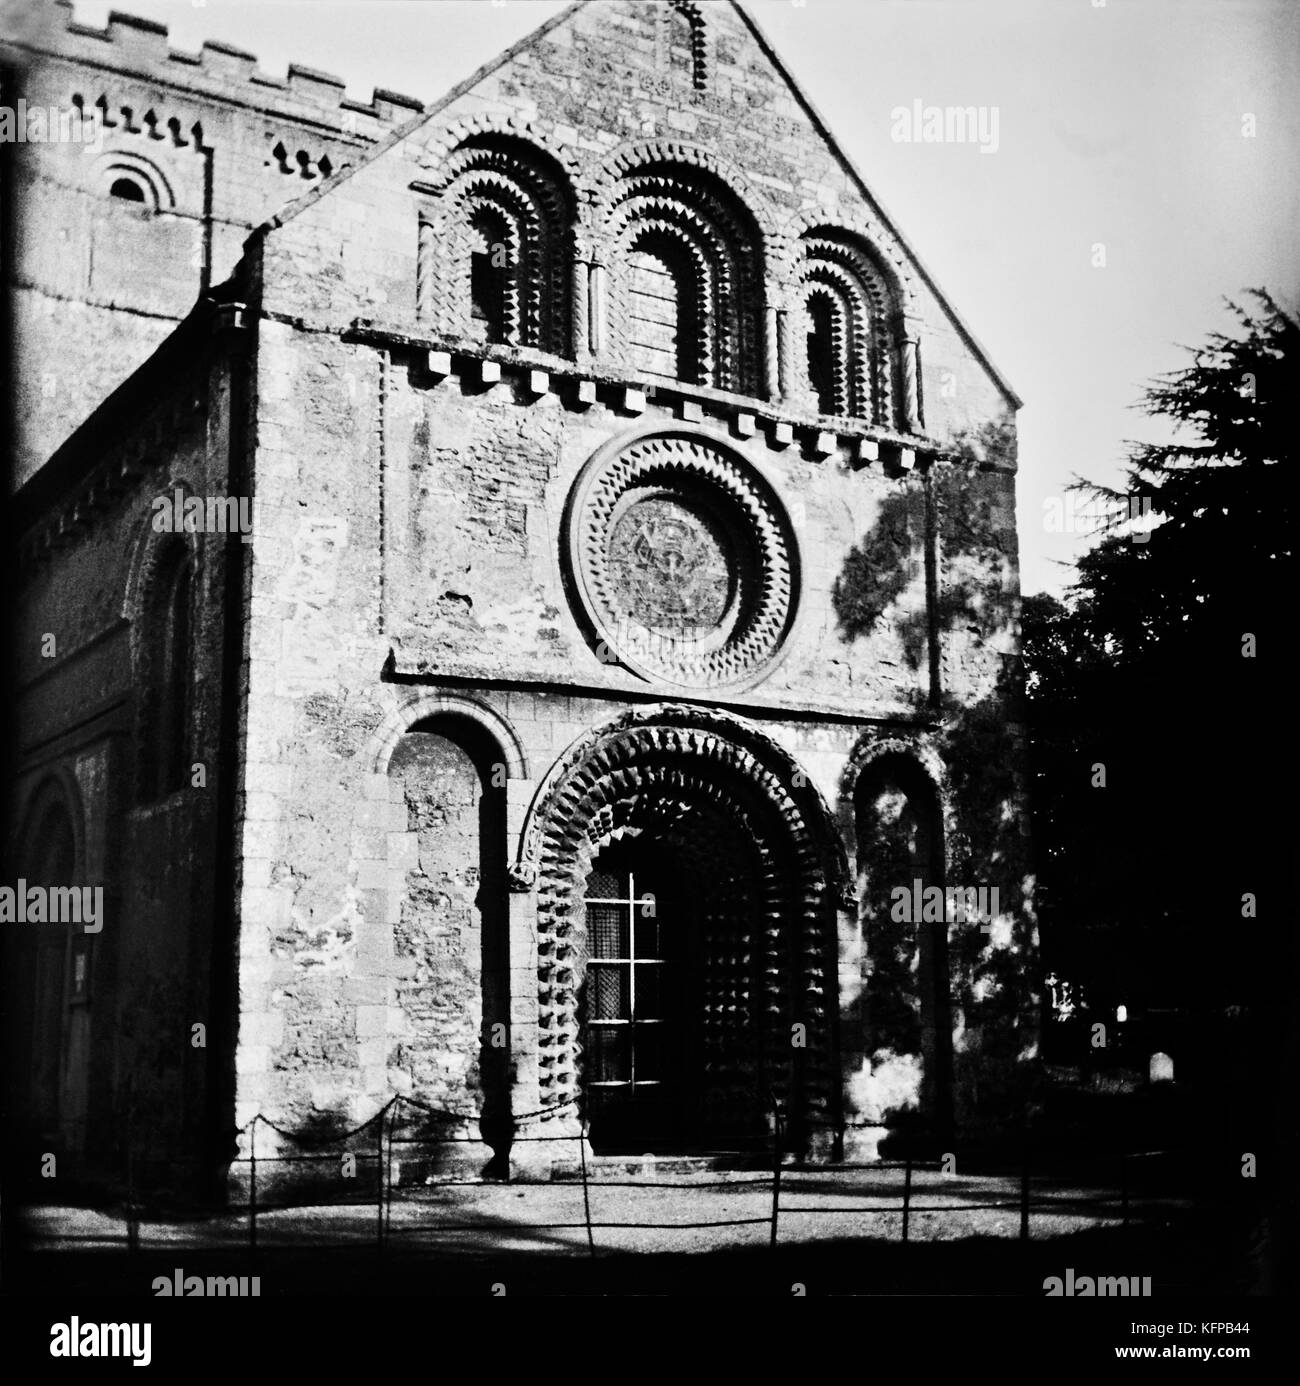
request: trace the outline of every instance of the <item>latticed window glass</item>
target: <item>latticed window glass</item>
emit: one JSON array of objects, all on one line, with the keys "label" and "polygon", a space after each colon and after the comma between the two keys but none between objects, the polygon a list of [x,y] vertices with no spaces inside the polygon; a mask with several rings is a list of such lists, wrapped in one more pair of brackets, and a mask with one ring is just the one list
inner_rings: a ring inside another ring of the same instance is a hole
[{"label": "latticed window glass", "polygon": [[639,886],[634,870],[603,870],[596,868],[589,879],[586,900],[587,948],[587,1019],[588,1083],[607,1088],[633,1088],[659,1085],[665,1079],[665,1056],[670,1038],[664,1033],[671,1024],[666,1005],[670,984],[664,974],[671,965],[665,955],[664,922],[658,916],[658,897],[644,878]]}]

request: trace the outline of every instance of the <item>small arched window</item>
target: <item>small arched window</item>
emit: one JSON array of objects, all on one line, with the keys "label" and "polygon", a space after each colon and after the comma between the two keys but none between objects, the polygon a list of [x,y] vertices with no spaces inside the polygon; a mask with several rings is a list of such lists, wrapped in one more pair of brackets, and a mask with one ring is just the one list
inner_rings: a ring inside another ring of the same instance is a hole
[{"label": "small arched window", "polygon": [[441,332],[467,336],[481,343],[499,343],[565,355],[569,350],[572,317],[569,305],[573,274],[572,228],[576,220],[574,198],[563,168],[549,155],[514,136],[484,134],[471,137],[448,157],[435,185],[420,208],[416,274],[416,312]]},{"label": "small arched window", "polygon": [[704,19],[698,6],[690,0],[672,0],[663,19],[663,42],[666,49],[666,63],[670,70],[687,78],[697,90],[704,90],[707,81]]},{"label": "small arched window", "polygon": [[110,196],[116,200],[143,206],[148,204],[149,199],[142,185],[134,178],[119,175],[112,183],[110,189]]},{"label": "small arched window", "polygon": [[504,217],[490,207],[478,208],[471,219],[469,261],[471,321],[476,332],[492,343],[506,342],[509,338],[510,310],[516,266],[509,230]]},{"label": "small arched window", "polygon": [[892,321],[897,313],[896,297],[867,247],[850,234],[831,227],[805,233],[798,272],[800,305],[806,329],[805,377],[794,382],[797,393],[805,393],[821,414],[856,418],[895,427],[894,352]]},{"label": "small arched window", "polygon": [[94,167],[95,182],[99,193],[108,203],[125,211],[150,214],[173,209],[176,204],[173,189],[163,170],[155,163],[130,151],[115,150],[101,156]]},{"label": "small arched window", "polygon": [[837,312],[837,306],[829,294],[815,293],[808,299],[808,319],[807,350],[809,379],[821,413],[831,415],[846,412],[842,405],[838,365],[843,339],[842,315]]}]

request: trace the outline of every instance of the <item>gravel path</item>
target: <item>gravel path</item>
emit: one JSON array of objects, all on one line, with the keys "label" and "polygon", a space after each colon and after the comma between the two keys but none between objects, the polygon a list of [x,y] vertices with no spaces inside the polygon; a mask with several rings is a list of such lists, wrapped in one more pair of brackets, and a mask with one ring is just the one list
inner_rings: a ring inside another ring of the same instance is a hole
[{"label": "gravel path", "polygon": [[[771,1236],[772,1183],[770,1175],[754,1172],[677,1176],[648,1171],[644,1174],[592,1181],[588,1191],[595,1244],[601,1251],[685,1253],[767,1245]],[[580,1181],[514,1185],[470,1184],[402,1190],[388,1213],[389,1247],[464,1252],[589,1254]],[[849,1239],[902,1241],[903,1174],[901,1170],[783,1170],[777,1237],[783,1246]],[[1020,1236],[1019,1182],[1014,1178],[942,1176],[930,1170],[913,1173],[908,1235],[915,1243]],[[258,1243],[261,1248],[374,1244],[378,1225],[374,1203],[259,1212]],[[1034,1180],[1030,1230],[1036,1240],[1120,1223],[1119,1191]],[[29,1214],[36,1250],[123,1248],[128,1238],[122,1213],[53,1206]],[[139,1250],[234,1249],[249,1242],[247,1213],[188,1220],[141,1221]],[[1134,1220],[1160,1210],[1160,1203],[1133,1201]]]}]

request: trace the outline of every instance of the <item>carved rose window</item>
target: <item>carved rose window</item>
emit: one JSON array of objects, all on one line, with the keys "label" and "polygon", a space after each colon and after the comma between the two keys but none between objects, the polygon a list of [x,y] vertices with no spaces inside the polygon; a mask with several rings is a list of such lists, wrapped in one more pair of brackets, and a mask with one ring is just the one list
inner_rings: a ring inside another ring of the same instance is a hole
[{"label": "carved rose window", "polygon": [[582,613],[602,662],[622,666],[647,679],[688,688],[754,682],[775,658],[793,613],[794,546],[787,519],[769,487],[741,458],[722,445],[697,436],[655,435],[633,443],[611,455],[599,455],[581,476],[569,508],[569,559]]}]

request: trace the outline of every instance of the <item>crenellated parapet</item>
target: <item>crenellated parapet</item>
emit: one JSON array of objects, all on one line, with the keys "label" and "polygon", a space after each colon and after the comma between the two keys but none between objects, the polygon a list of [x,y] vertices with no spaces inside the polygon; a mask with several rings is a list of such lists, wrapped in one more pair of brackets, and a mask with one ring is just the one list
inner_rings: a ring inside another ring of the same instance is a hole
[{"label": "crenellated parapet", "polygon": [[200,96],[260,108],[289,119],[320,124],[368,143],[423,110],[422,100],[377,88],[368,103],[346,96],[344,79],[293,63],[283,78],[259,71],[257,56],[222,42],[205,42],[197,55],[170,47],[167,25],[112,11],[103,29],[77,22],[71,0],[54,0],[52,21],[3,40],[34,55],[111,70],[114,74],[160,81]]},{"label": "crenellated parapet", "polygon": [[[344,79],[296,64],[279,76],[260,71],[256,56],[226,43],[208,42],[195,54],[173,48],[166,25],[113,12],[102,29],[77,21],[71,2],[18,8],[0,19],[0,62],[12,79],[5,100],[22,112],[23,136],[11,145],[19,249],[5,268],[15,292],[13,339],[19,385],[15,409],[20,477],[37,470],[106,396],[143,362],[204,292],[234,271],[249,233],[302,195],[363,161],[375,144],[422,113],[422,101],[379,88],[366,102],[347,95]],[[82,348],[75,359],[56,348],[61,331],[75,331]]]}]

